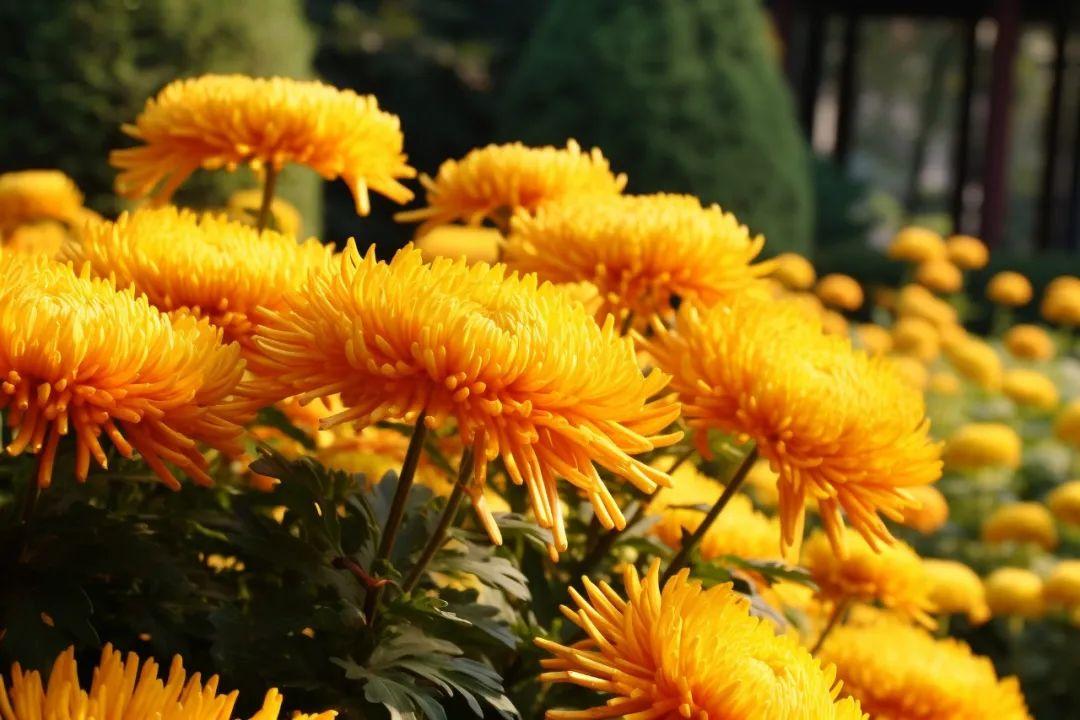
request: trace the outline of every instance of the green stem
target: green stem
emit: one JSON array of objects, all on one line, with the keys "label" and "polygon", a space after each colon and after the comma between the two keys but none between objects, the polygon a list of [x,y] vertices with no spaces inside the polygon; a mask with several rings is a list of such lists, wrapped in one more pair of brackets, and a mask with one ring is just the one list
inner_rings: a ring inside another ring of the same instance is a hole
[{"label": "green stem", "polygon": [[266,166],[261,204],[257,220],[257,229],[260,233],[267,228],[272,215],[272,204],[274,197],[276,182],[279,171],[271,164],[267,164]]},{"label": "green stem", "polygon": [[466,488],[473,469],[473,455],[471,449],[466,448],[460,460],[456,483],[443,509],[438,525],[428,541],[419,559],[412,569],[403,586],[403,592],[408,594],[415,588],[428,564],[444,543],[450,528],[455,520],[461,504],[466,494]]},{"label": "green stem", "polygon": [[825,627],[810,651],[812,655],[816,656],[826,640],[851,605],[851,601],[848,597],[837,602],[832,613],[829,618]]}]

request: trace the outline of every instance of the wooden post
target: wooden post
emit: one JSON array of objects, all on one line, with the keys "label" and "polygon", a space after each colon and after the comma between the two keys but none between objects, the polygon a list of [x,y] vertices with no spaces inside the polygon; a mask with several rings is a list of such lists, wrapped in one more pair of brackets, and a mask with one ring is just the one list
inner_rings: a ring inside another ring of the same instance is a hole
[{"label": "wooden post", "polygon": [[859,27],[857,10],[850,10],[846,16],[842,41],[842,57],[840,71],[838,97],[838,115],[833,157],[838,166],[843,167],[846,163],[851,147],[856,117],[857,95],[858,91],[857,72],[859,41]]},{"label": "wooden post", "polygon": [[997,0],[994,12],[997,28],[997,34],[993,52],[989,110],[985,155],[986,168],[983,189],[983,198],[980,234],[985,242],[992,247],[999,245],[1003,239],[1008,201],[1007,176],[1010,145],[1010,107],[1012,96],[1014,61],[1017,49],[1021,17],[1019,0]]},{"label": "wooden post", "polygon": [[1049,101],[1045,125],[1043,167],[1035,237],[1040,249],[1047,249],[1053,244],[1056,224],[1056,181],[1059,164],[1058,152],[1060,132],[1066,49],[1068,37],[1069,13],[1064,2],[1059,2],[1054,20],[1054,55],[1051,70],[1052,76]]},{"label": "wooden post", "polygon": [[964,41],[962,61],[962,76],[953,151],[953,185],[951,203],[951,213],[954,233],[962,233],[964,229],[964,192],[969,176],[969,161],[972,106],[974,91],[977,57],[976,29],[978,17],[970,17],[965,20],[963,25]]}]

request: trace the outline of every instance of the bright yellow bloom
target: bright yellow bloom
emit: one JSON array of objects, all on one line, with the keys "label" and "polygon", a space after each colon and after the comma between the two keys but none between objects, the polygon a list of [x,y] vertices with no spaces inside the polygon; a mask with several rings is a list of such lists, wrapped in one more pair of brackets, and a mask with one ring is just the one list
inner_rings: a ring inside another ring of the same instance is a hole
[{"label": "bright yellow bloom", "polygon": [[1044,329],[1036,325],[1024,324],[1018,324],[1009,329],[1004,335],[1003,342],[1010,354],[1019,359],[1030,360],[1047,360],[1052,358],[1056,351],[1054,341]]},{"label": "bright yellow bloom", "polygon": [[76,437],[75,475],[81,481],[87,477],[91,456],[104,468],[107,458],[98,438],[104,434],[122,456],[131,457],[137,450],[149,467],[171,488],[180,486],[165,462],[181,469],[198,483],[210,484],[206,460],[195,445],[198,440],[228,453],[239,453],[238,441],[247,406],[232,399],[244,368],[238,345],[222,345],[220,331],[190,316],[169,318],[129,291],[117,292],[110,282],[77,277],[70,268],[37,256],[0,255],[0,389],[0,405],[14,434],[6,449],[11,456],[26,452],[39,455],[38,483],[49,486],[58,441],[73,430]]},{"label": "bright yellow bloom", "polygon": [[1046,602],[1049,606],[1070,609],[1080,606],[1080,560],[1066,559],[1058,562],[1051,571],[1043,586],[1043,595]]},{"label": "bright yellow bloom", "polygon": [[68,231],[58,222],[48,220],[20,225],[0,238],[0,247],[15,252],[44,255],[49,258],[55,258],[70,238]]},{"label": "bright yellow bloom", "polygon": [[930,534],[938,530],[947,522],[949,515],[949,508],[947,500],[939,490],[931,484],[909,488],[906,492],[919,502],[919,507],[905,508],[901,522],[923,534]]},{"label": "bright yellow bloom", "polygon": [[1046,288],[1040,308],[1042,316],[1048,321],[1053,323],[1071,327],[1080,326],[1080,279],[1072,276],[1061,276],[1052,281]]},{"label": "bright yellow bloom", "polygon": [[888,257],[895,260],[917,264],[944,257],[946,253],[946,247],[940,234],[925,228],[913,226],[902,228],[895,236],[887,249]]},{"label": "bright yellow bloom", "polygon": [[928,386],[930,391],[942,395],[957,395],[960,391],[961,387],[959,378],[953,373],[945,371],[940,371],[932,374],[929,380]]},{"label": "bright yellow bloom", "polygon": [[858,699],[866,711],[876,720],[1032,720],[1017,680],[1014,676],[999,680],[990,659],[974,654],[966,644],[951,638],[937,639],[925,631],[896,619],[883,617],[869,624],[838,628],[823,646],[820,657],[835,664],[845,692]]},{"label": "bright yellow bloom", "polygon": [[421,252],[426,262],[433,262],[436,257],[446,257],[452,259],[463,257],[470,263],[481,262],[492,264],[498,261],[503,237],[498,231],[490,228],[447,224],[435,227],[430,231],[416,238],[415,245]]},{"label": "bright yellow bloom", "polygon": [[888,356],[886,359],[895,372],[909,387],[919,391],[925,390],[929,381],[929,373],[923,362],[911,356],[900,355],[898,356]]},{"label": "bright yellow bloom", "polygon": [[857,326],[855,333],[858,345],[870,355],[885,355],[892,349],[893,339],[888,329],[873,323],[865,323]]},{"label": "bright yellow bloom", "polygon": [[1058,406],[1060,400],[1057,387],[1053,381],[1043,374],[1033,370],[1019,368],[1015,368],[1007,371],[1004,375],[1002,386],[1003,393],[1019,405],[1029,406],[1043,410],[1051,410]]},{"label": "bright yellow bloom", "polygon": [[924,362],[930,362],[937,358],[940,353],[940,336],[935,326],[927,320],[914,316],[900,317],[892,328],[892,337],[894,350],[899,353],[912,356]]},{"label": "bright yellow bloom", "polygon": [[1047,498],[1047,505],[1055,517],[1062,522],[1073,525],[1080,525],[1080,480],[1072,480],[1061,485],[1053,490]]},{"label": "bright yellow bloom", "polygon": [[965,614],[973,624],[981,624],[990,618],[990,611],[986,601],[985,592],[981,579],[971,568],[957,561],[936,559],[923,559],[923,569],[930,587],[930,599],[937,613],[948,614]]},{"label": "bright yellow bloom", "polygon": [[834,273],[825,276],[818,281],[816,288],[816,294],[824,304],[846,311],[856,311],[862,306],[864,299],[862,288],[855,279],[843,274]]},{"label": "bright yellow bloom", "polygon": [[120,288],[132,288],[164,312],[183,309],[206,318],[223,329],[227,341],[237,341],[251,354],[250,336],[267,311],[281,307],[283,293],[301,286],[311,270],[331,266],[333,249],[312,239],[300,244],[291,237],[271,231],[259,231],[217,215],[203,215],[169,206],[143,209],[121,215],[117,222],[92,222],[82,234],[81,242],[66,247],[65,256],[79,266],[87,262],[95,275],[114,278]]},{"label": "bright yellow bloom", "polygon": [[989,251],[985,244],[977,238],[966,235],[953,235],[947,239],[945,247],[948,260],[958,267],[967,270],[973,270],[985,267],[989,259]]},{"label": "bright yellow bloom", "polygon": [[[135,653],[129,653],[126,659],[108,643],[93,673],[89,689],[82,689],[73,647],[58,656],[46,683],[37,671],[24,672],[17,662],[12,668],[9,686],[0,677],[0,717],[4,720],[79,720],[113,718],[187,720],[226,720],[231,717],[239,694],[235,691],[225,695],[218,693],[218,676],[211,676],[204,685],[198,672],[188,678],[180,657],[175,655],[166,678],[159,677],[159,666],[152,658],[142,663]],[[275,688],[266,694],[261,707],[250,720],[275,720],[279,718],[283,698]],[[293,714],[291,720],[332,720],[337,714],[334,710],[316,714]]]},{"label": "bright yellow bloom", "polygon": [[20,225],[45,220],[51,220],[74,224],[81,216],[83,197],[73,180],[59,170],[27,170],[0,174],[0,234],[7,234]]},{"label": "bright yellow bloom", "polygon": [[934,292],[943,293],[957,293],[963,288],[963,275],[960,269],[950,261],[942,258],[925,261],[917,266],[915,280]]},{"label": "bright yellow bloom", "polygon": [[1001,358],[992,346],[972,336],[951,338],[943,343],[945,354],[957,372],[986,390],[996,390],[1000,388],[1003,378],[1003,370]]},{"label": "bright yellow bloom", "polygon": [[506,275],[505,267],[441,259],[425,265],[419,251],[407,247],[387,263],[377,261],[372,250],[363,259],[351,242],[332,271],[312,275],[304,289],[285,293],[282,310],[272,312],[254,340],[266,357],[266,374],[254,391],[276,398],[302,393],[302,402],[340,392],[346,410],[322,422],[325,428],[349,421],[363,427],[385,419],[413,422],[421,415],[429,427],[437,427],[453,416],[464,444],[473,448],[477,458],[471,491],[474,506],[494,542],[502,538],[482,499],[487,463],[500,455],[514,483],[528,487],[531,506],[541,526],[553,528],[555,548],[562,551],[567,545],[555,478],[565,478],[591,501],[604,527],[624,527],[624,517],[595,469],[594,461],[648,493],[670,482],[665,474],[629,456],[676,442],[681,433],[659,434],[679,416],[679,406],[673,395],[650,401],[670,380],[660,371],[641,374],[631,338],[620,338],[612,320],[601,327],[567,293],[532,276]]},{"label": "bright yellow bloom", "polygon": [[143,145],[110,152],[110,163],[122,171],[116,179],[117,192],[128,198],[152,197],[165,202],[195,170],[235,169],[242,164],[278,171],[290,163],[305,165],[327,180],[344,179],[353,195],[358,215],[369,214],[369,189],[402,204],[414,196],[398,179],[415,177],[415,170],[407,164],[398,116],[379,110],[377,99],[317,82],[278,78],[253,78],[241,75],[206,75],[172,82],[150,99],[133,124],[123,125],[123,131]]},{"label": "bright yellow bloom", "polygon": [[1058,536],[1053,516],[1044,505],[1034,502],[1013,502],[999,507],[983,520],[981,534],[984,541],[990,543],[1012,542],[1019,543],[1032,543],[1048,551],[1052,550],[1058,545]]},{"label": "bright yellow bloom", "polygon": [[1033,291],[1030,281],[1024,276],[1011,270],[998,273],[991,278],[986,290],[987,298],[997,304],[1010,307],[1019,307],[1031,302]]},{"label": "bright yellow bloom", "polygon": [[848,337],[849,333],[849,324],[847,320],[841,313],[827,309],[821,316],[821,322],[823,331],[827,334],[844,337]]},{"label": "bright yellow bloom", "polygon": [[1059,411],[1054,424],[1054,433],[1061,440],[1080,448],[1080,398],[1076,398]]},{"label": "bright yellow bloom", "polygon": [[571,647],[538,637],[535,644],[555,656],[542,661],[541,681],[570,683],[612,696],[603,704],[584,711],[549,710],[547,720],[599,720],[619,718],[691,718],[703,720],[857,720],[864,717],[855,700],[836,700],[839,691],[831,667],[823,667],[791,636],[777,635],[769,622],[750,616],[748,599],[732,591],[730,583],[705,590],[683,570],[660,588],[658,560],[641,580],[632,566],[624,574],[625,599],[605,582],[598,585],[585,578],[585,596],[570,589],[577,610],[563,606],[562,613],[589,636]]},{"label": "bright yellow bloom", "polygon": [[1002,467],[1014,469],[1020,466],[1022,450],[1021,440],[1013,428],[1003,423],[968,423],[957,429],[946,442],[943,459],[947,468],[959,470],[975,470],[986,467]]},{"label": "bright yellow bloom", "polygon": [[816,273],[813,265],[808,259],[796,253],[782,253],[773,259],[770,277],[780,281],[787,289],[794,291],[805,291],[813,287],[816,279]]},{"label": "bright yellow bloom", "polygon": [[421,182],[426,191],[427,207],[398,213],[396,219],[407,222],[422,220],[421,234],[438,225],[459,221],[472,225],[479,225],[486,219],[494,221],[503,229],[517,210],[533,213],[543,204],[554,201],[583,198],[598,198],[621,193],[626,184],[626,175],[613,175],[608,162],[597,147],[586,154],[575,141],[569,140],[565,149],[550,146],[535,148],[518,143],[492,145],[472,150],[461,159],[442,162],[435,179],[421,174]]},{"label": "bright yellow bloom", "polygon": [[987,601],[993,616],[1016,616],[1026,618],[1039,618],[1045,611],[1045,604],[1043,598],[1043,581],[1039,576],[1029,570],[1011,567],[1002,567],[992,572],[983,582]]},{"label": "bright yellow bloom", "polygon": [[[258,214],[261,208],[263,191],[258,188],[252,188],[236,191],[230,196],[227,202],[226,208],[231,219],[250,225],[256,225]],[[272,228],[283,234],[295,237],[299,235],[302,224],[302,218],[296,207],[281,197],[274,197],[271,202],[270,213],[273,223]]]},{"label": "bright yellow bloom", "polygon": [[660,366],[675,376],[673,384],[684,402],[684,416],[694,431],[699,449],[708,456],[707,431],[713,427],[756,443],[759,451],[779,474],[779,504],[785,549],[800,536],[807,499],[817,498],[826,528],[838,540],[842,508],[851,523],[870,540],[891,538],[878,511],[898,519],[903,508],[914,504],[901,488],[934,482],[940,474],[939,449],[929,438],[921,394],[910,390],[886,358],[872,358],[852,349],[848,339],[826,335],[792,303],[741,297],[732,304],[703,309],[688,303],[680,308],[676,331],[654,322],[655,335],[643,344]]},{"label": "bright yellow bloom", "polygon": [[697,301],[710,305],[745,291],[769,270],[767,264],[751,265],[765,243],[763,236],[753,236],[734,216],[715,205],[705,207],[691,195],[660,195],[595,197],[551,203],[540,208],[533,214],[519,213],[513,218],[504,256],[511,269],[537,273],[541,279],[558,283],[588,281],[597,287],[604,302],[599,317],[611,312],[619,316],[629,310],[646,319],[654,313],[669,312],[674,298]]},{"label": "bright yellow bloom", "polygon": [[928,320],[937,326],[939,330],[945,326],[956,325],[958,318],[956,310],[947,302],[937,297],[923,286],[915,284],[910,284],[903,287],[898,294],[896,300],[896,312],[901,316],[915,316]]},{"label": "bright yellow bloom", "polygon": [[828,536],[819,531],[812,533],[803,547],[802,562],[817,585],[822,598],[834,603],[850,600],[865,602],[879,602],[886,608],[927,626],[933,626],[934,622],[930,615],[934,608],[928,594],[929,590],[920,557],[905,543],[898,541],[877,551],[852,530],[845,530],[841,539],[845,549],[843,556],[835,552]]},{"label": "bright yellow bloom", "polygon": [[778,486],[779,476],[769,465],[768,461],[762,458],[758,458],[748,472],[744,481],[746,487],[750,492],[758,505],[769,509],[777,508],[779,500],[779,493]]}]

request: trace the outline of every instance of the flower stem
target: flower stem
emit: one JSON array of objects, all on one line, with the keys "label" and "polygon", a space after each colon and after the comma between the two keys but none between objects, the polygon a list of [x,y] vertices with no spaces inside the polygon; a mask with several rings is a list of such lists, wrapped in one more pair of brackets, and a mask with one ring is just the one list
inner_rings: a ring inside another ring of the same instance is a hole
[{"label": "flower stem", "polygon": [[257,229],[260,233],[267,228],[272,214],[271,212],[278,173],[278,169],[271,164],[267,164],[266,167],[261,204],[257,220]]},{"label": "flower stem", "polygon": [[851,602],[850,598],[846,598],[837,602],[832,613],[829,618],[825,627],[810,651],[812,655],[816,655],[823,645],[825,641],[839,622],[850,606]]},{"label": "flower stem", "polygon": [[409,593],[415,588],[428,564],[445,542],[448,532],[454,521],[466,493],[466,488],[473,469],[473,455],[470,448],[466,448],[460,460],[456,483],[444,507],[437,526],[427,543],[419,559],[412,569],[402,588],[404,593]]},{"label": "flower stem", "polygon": [[633,309],[629,309],[623,319],[623,322],[620,329],[620,336],[626,336],[633,327],[633,322],[635,317],[635,313]]},{"label": "flower stem", "polygon": [[755,444],[744,458],[715,504],[708,512],[690,538],[686,540],[665,571],[662,578],[662,582],[666,581],[681,569],[687,562],[693,550],[697,546],[708,530],[738,490],[759,455]]},{"label": "flower stem", "polygon": [[[390,557],[403,518],[407,500],[421,455],[427,428],[424,422],[426,413],[421,410],[410,439],[394,496],[392,500],[385,528],[382,533],[377,553],[369,572],[369,576],[376,577]],[[383,589],[383,585],[377,585],[366,594],[364,612],[369,624],[373,626],[378,605]]]}]

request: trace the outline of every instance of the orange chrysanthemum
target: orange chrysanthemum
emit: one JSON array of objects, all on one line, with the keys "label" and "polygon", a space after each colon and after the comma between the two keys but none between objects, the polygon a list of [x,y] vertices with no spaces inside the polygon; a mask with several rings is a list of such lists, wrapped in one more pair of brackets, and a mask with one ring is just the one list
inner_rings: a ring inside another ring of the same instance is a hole
[{"label": "orange chrysanthemum", "polygon": [[705,310],[688,303],[680,308],[675,331],[654,322],[656,336],[643,344],[661,368],[675,376],[673,384],[684,404],[684,416],[695,431],[700,451],[708,456],[707,430],[716,428],[753,442],[779,475],[779,508],[785,548],[793,544],[800,535],[808,498],[817,498],[825,528],[839,550],[842,509],[851,524],[872,543],[892,538],[878,512],[900,521],[903,509],[917,504],[902,488],[932,483],[940,476],[939,448],[929,439],[922,396],[905,383],[887,358],[873,358],[853,349],[846,338],[824,335],[820,327],[790,303],[743,297],[730,304]]},{"label": "orange chrysanthemum", "polygon": [[172,82],[150,100],[133,124],[122,126],[125,133],[144,144],[136,147],[111,151],[110,162],[122,171],[116,181],[117,192],[129,198],[151,197],[165,202],[196,169],[232,169],[247,163],[257,169],[268,167],[276,171],[290,163],[306,165],[327,180],[343,178],[354,196],[358,215],[369,214],[369,189],[400,203],[408,202],[413,194],[397,180],[416,176],[403,151],[403,138],[398,117],[379,109],[377,99],[317,82],[277,78],[253,78],[241,75],[208,75]]},{"label": "orange chrysanthemum", "polygon": [[562,606],[562,614],[588,634],[588,639],[568,646],[538,637],[535,643],[555,657],[543,660],[541,681],[570,683],[613,696],[605,703],[586,710],[548,710],[548,720],[600,720],[616,718],[722,720],[858,720],[865,717],[855,700],[836,700],[840,689],[834,681],[834,669],[820,664],[793,636],[777,635],[770,624],[749,614],[749,601],[726,584],[705,590],[683,570],[659,588],[659,562],[654,562],[643,580],[631,566],[624,573],[625,599],[605,582],[598,585],[584,578],[586,597],[570,589],[577,610]]},{"label": "orange chrysanthemum", "polygon": [[680,413],[674,396],[648,400],[667,385],[669,377],[658,371],[642,375],[630,338],[620,338],[611,321],[601,328],[564,292],[531,276],[506,275],[505,267],[441,259],[427,266],[416,249],[403,250],[389,263],[378,262],[371,251],[362,259],[351,242],[334,272],[314,273],[303,291],[286,294],[283,310],[270,313],[270,321],[259,329],[255,341],[267,358],[270,376],[259,384],[265,394],[302,394],[304,400],[340,393],[347,410],[323,422],[325,427],[352,420],[362,427],[383,419],[413,420],[422,415],[430,428],[453,416],[465,445],[472,446],[477,458],[471,499],[493,541],[501,542],[500,532],[484,506],[482,491],[487,462],[500,455],[513,482],[526,485],[537,522],[554,530],[554,547],[561,551],[567,547],[556,482],[562,476],[591,501],[604,527],[624,527],[624,517],[595,469],[594,461],[648,493],[670,482],[665,474],[629,456],[676,442],[681,433],[659,435]]},{"label": "orange chrysanthemum", "polygon": [[456,221],[476,226],[488,218],[503,226],[518,209],[533,212],[544,203],[557,200],[620,194],[626,183],[626,175],[614,175],[599,149],[583,152],[575,141],[569,140],[565,149],[550,146],[535,148],[518,143],[491,145],[473,150],[460,160],[447,160],[441,165],[435,178],[421,174],[421,182],[427,192],[427,207],[398,213],[396,218],[402,222],[423,221],[420,234],[436,226]]},{"label": "orange chrysanthemum", "polygon": [[47,220],[74,223],[86,212],[82,207],[83,197],[72,179],[59,170],[27,170],[0,174],[0,232],[5,234],[22,224]]},{"label": "orange chrysanthemum", "polygon": [[74,429],[76,440],[76,477],[87,478],[91,456],[104,468],[107,458],[99,440],[103,432],[121,455],[131,458],[135,450],[167,486],[180,487],[167,463],[179,468],[199,483],[211,483],[205,469],[207,462],[195,445],[198,440],[225,452],[236,453],[247,404],[232,399],[244,367],[238,344],[222,345],[220,330],[189,315],[170,319],[131,291],[116,291],[109,281],[77,277],[70,268],[41,258],[0,254],[0,357],[0,407],[15,435],[5,450],[12,455],[28,452],[40,455],[38,482],[43,486],[50,484],[52,465],[60,438]]}]

